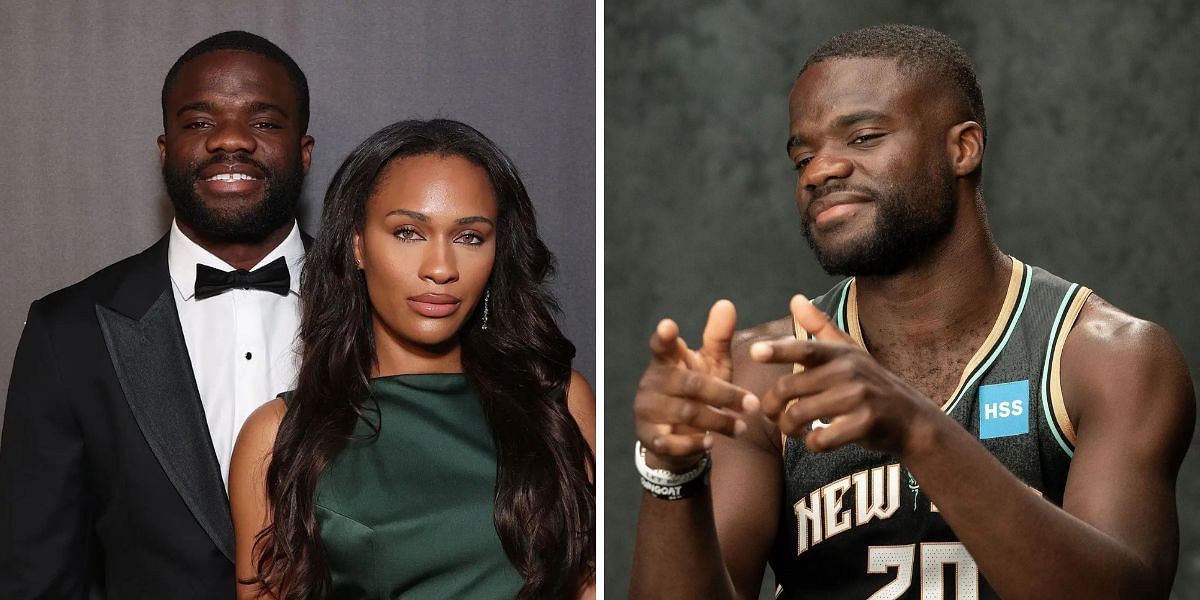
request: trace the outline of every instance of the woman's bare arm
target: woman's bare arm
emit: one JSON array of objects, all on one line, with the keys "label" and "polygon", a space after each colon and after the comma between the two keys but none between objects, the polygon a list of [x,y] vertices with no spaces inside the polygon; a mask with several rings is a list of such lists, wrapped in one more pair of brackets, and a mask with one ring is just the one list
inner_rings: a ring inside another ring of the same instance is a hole
[{"label": "woman's bare arm", "polygon": [[576,421],[585,439],[594,454],[596,450],[596,419],[595,396],[587,380],[578,371],[572,371],[567,397],[569,411]]},{"label": "woman's bare arm", "polygon": [[257,577],[257,554],[254,550],[255,537],[271,522],[266,492],[265,479],[279,425],[287,408],[281,398],[276,398],[255,410],[247,419],[238,435],[231,461],[229,477],[229,492],[235,536],[235,571],[238,581],[237,600],[253,600],[275,597],[256,583],[241,583]]}]

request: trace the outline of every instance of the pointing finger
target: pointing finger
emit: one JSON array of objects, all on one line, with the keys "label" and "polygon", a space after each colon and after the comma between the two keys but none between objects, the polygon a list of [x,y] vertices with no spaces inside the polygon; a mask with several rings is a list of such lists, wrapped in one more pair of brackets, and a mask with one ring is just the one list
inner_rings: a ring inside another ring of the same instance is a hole
[{"label": "pointing finger", "polygon": [[776,340],[755,342],[750,348],[750,356],[756,361],[766,363],[798,363],[808,367],[818,366],[846,353],[857,350],[857,347],[845,343],[814,340],[801,340],[790,338]]},{"label": "pointing finger", "polygon": [[853,343],[852,339],[834,325],[826,314],[816,307],[804,295],[796,294],[789,303],[794,322],[818,340],[837,342]]},{"label": "pointing finger", "polygon": [[641,419],[661,425],[681,425],[702,431],[709,431],[732,437],[746,431],[746,423],[730,413],[696,402],[676,397],[657,395],[650,401],[635,405],[635,414]]},{"label": "pointing finger", "polygon": [[716,377],[685,370],[671,370],[651,383],[649,388],[663,394],[698,401],[713,407],[744,411],[749,407],[760,405],[757,397],[740,387]]},{"label": "pointing finger", "polygon": [[711,448],[713,444],[713,439],[710,435],[703,433],[696,433],[692,434],[666,434],[655,437],[651,442],[651,450],[657,454],[669,456],[685,456],[698,455]]},{"label": "pointing finger", "polygon": [[679,327],[672,319],[664,319],[659,322],[651,336],[650,345],[653,362],[675,365],[682,359],[681,352],[681,345],[685,350],[679,339]]},{"label": "pointing finger", "polygon": [[736,310],[732,302],[723,299],[716,302],[710,310],[704,331],[702,345],[700,351],[707,358],[718,366],[728,369],[731,363],[731,342],[736,326]]}]

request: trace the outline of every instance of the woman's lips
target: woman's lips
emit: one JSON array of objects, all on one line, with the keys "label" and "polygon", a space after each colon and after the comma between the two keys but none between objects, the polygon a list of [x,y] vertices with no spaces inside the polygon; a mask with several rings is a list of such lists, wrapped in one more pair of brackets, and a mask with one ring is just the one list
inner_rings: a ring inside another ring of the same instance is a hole
[{"label": "woman's lips", "polygon": [[423,294],[421,295],[407,298],[408,305],[421,315],[433,318],[442,318],[454,314],[461,305],[461,300],[453,296],[442,294]]}]

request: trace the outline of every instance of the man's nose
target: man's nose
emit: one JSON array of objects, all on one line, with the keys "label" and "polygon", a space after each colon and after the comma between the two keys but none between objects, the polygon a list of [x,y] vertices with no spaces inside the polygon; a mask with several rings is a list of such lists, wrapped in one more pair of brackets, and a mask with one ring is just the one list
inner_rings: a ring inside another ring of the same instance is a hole
[{"label": "man's nose", "polygon": [[817,155],[810,160],[809,164],[805,166],[799,182],[802,189],[810,192],[819,187],[826,185],[831,179],[845,179],[853,172],[853,163],[848,159],[830,155]]},{"label": "man's nose", "polygon": [[221,151],[231,154],[240,151],[252,154],[256,148],[256,140],[249,126],[245,124],[231,121],[217,122],[207,139],[206,148],[210,153]]}]

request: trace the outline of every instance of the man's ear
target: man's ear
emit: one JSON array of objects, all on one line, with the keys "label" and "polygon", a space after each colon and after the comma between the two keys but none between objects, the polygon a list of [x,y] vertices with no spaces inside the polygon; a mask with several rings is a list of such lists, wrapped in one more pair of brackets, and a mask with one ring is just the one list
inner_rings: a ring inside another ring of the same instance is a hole
[{"label": "man's ear", "polygon": [[981,167],[984,151],[983,130],[979,123],[972,121],[966,121],[953,126],[947,134],[948,155],[955,175],[959,177],[964,177],[973,174]]},{"label": "man's ear", "polygon": [[303,135],[300,141],[300,146],[303,172],[306,176],[309,171],[311,160],[311,156],[315,141],[311,135]]}]

